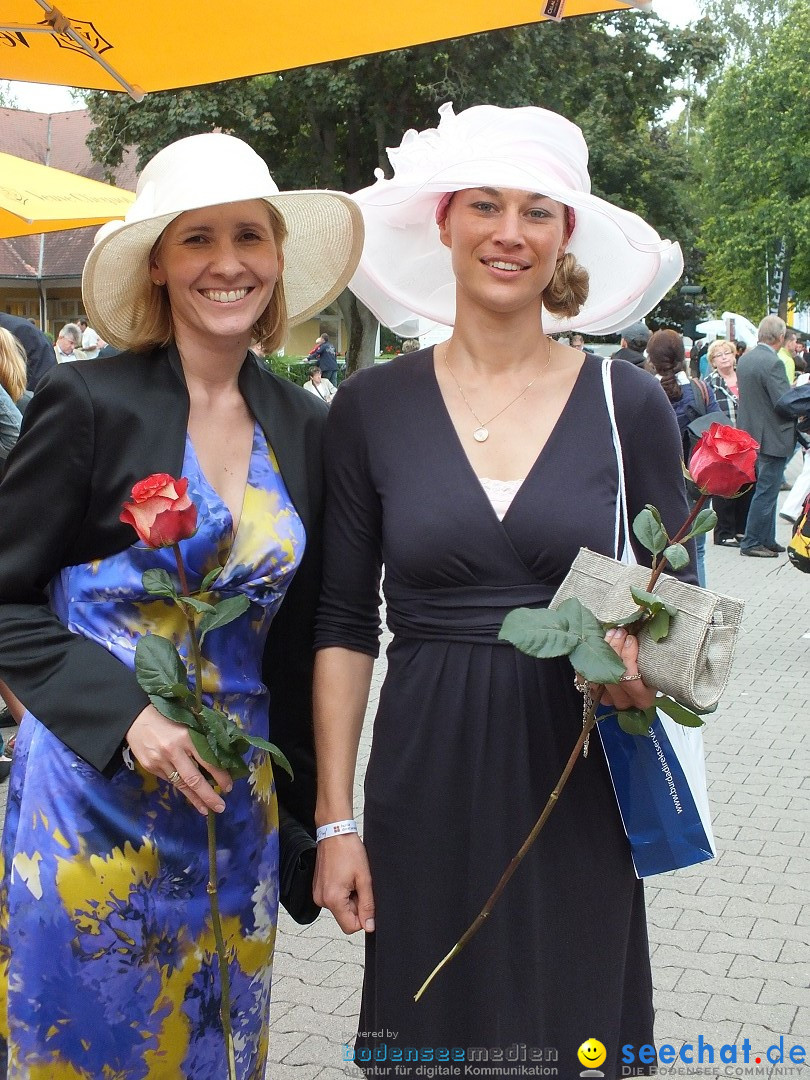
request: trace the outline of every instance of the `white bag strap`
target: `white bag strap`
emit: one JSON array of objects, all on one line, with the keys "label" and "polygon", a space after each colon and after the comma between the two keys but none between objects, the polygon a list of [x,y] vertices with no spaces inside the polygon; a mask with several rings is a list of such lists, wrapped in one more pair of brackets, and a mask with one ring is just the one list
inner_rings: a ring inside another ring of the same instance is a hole
[{"label": "white bag strap", "polygon": [[[618,486],[615,516],[614,539],[614,557],[624,563],[632,565],[636,563],[630,540],[630,530],[622,449],[615,415],[611,371],[611,360],[605,357],[602,367],[603,390],[610,420],[618,473]],[[620,538],[623,532],[624,540],[623,551],[619,551]]]}]

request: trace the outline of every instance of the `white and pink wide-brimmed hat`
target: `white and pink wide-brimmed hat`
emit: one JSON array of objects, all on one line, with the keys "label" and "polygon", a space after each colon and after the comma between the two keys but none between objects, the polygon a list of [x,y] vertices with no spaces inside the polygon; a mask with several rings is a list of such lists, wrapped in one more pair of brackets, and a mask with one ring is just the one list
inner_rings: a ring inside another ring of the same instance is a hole
[{"label": "white and pink wide-brimmed hat", "polygon": [[576,317],[559,319],[544,311],[544,328],[549,334],[577,329],[597,334],[615,333],[648,313],[682,275],[683,261],[680,245],[661,238],[642,218],[591,194],[587,146],[580,128],[555,112],[532,106],[509,109],[486,105],[474,106],[456,115],[450,102],[441,106],[438,128],[406,132],[399,147],[387,150],[395,176],[386,180],[378,169],[376,183],[354,194],[364,217],[366,236],[363,255],[349,286],[386,326],[399,326],[415,314],[451,326],[455,318],[455,283],[449,250],[441,243],[435,214],[440,201],[449,192],[485,186],[538,192],[573,208],[575,225],[567,248],[590,273],[590,296]]}]

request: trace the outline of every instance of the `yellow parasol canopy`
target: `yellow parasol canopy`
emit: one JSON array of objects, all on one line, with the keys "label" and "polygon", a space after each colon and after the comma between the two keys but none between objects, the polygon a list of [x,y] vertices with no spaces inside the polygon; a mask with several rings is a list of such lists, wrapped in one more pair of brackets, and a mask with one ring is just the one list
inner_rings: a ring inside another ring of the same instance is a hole
[{"label": "yellow parasol canopy", "polygon": [[442,0],[400,0],[391,4],[378,0],[296,0],[286,3],[246,0],[232,6],[219,0],[198,0],[193,5],[176,0],[142,0],[134,5],[106,0],[61,0],[64,6],[55,8],[46,0],[3,0],[0,27],[0,78],[106,90],[125,90],[138,101],[145,92],[195,85],[309,65],[554,18],[649,6],[650,0]]},{"label": "yellow parasol canopy", "polygon": [[135,198],[134,193],[87,178],[25,160],[0,152],[0,237],[6,238],[102,224],[112,219],[122,218]]}]

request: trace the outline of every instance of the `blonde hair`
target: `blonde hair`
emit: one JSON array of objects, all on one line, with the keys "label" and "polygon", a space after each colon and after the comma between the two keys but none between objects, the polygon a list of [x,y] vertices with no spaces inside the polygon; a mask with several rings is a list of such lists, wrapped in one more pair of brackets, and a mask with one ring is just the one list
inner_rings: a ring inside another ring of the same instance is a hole
[{"label": "blonde hair", "polygon": [[12,399],[16,403],[25,391],[27,383],[27,359],[25,351],[22,345],[16,337],[4,328],[0,328],[0,383]]},{"label": "blonde hair", "polygon": [[552,314],[561,318],[577,316],[587,298],[589,290],[589,273],[576,259],[572,253],[566,253],[558,262],[553,275],[542,295],[543,306]]},{"label": "blonde hair", "polygon": [[[143,352],[168,345],[176,336],[166,285],[156,285],[147,272],[159,252],[161,243],[165,234],[165,229],[153,246],[149,255],[145,287],[148,291],[144,301],[143,311],[137,318],[138,327],[127,345],[131,351]],[[253,326],[253,340],[267,354],[275,352],[286,339],[288,323],[287,306],[282,274],[277,279],[269,304]],[[277,250],[281,252],[287,236],[287,228],[283,217],[276,207],[264,201]]]},{"label": "blonde hair", "polygon": [[711,367],[714,368],[714,364],[713,357],[719,346],[729,346],[734,354],[735,362],[736,360],[736,347],[733,341],[722,339],[716,339],[709,347],[707,351],[707,360]]}]

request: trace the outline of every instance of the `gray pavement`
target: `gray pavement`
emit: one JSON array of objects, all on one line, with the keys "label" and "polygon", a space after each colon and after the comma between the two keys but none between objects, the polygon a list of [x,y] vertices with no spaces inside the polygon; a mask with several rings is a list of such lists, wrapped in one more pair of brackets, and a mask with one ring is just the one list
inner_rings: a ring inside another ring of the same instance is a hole
[{"label": "gray pavement", "polygon": [[[739,1065],[703,1066],[700,1076],[810,1076],[810,1068],[790,1064],[786,1050],[795,1044],[810,1044],[810,920],[808,846],[810,795],[810,579],[791,567],[784,556],[773,560],[743,559],[736,550],[707,545],[709,586],[746,600],[746,611],[729,689],[705,730],[710,791],[719,857],[715,862],[649,879],[646,888],[655,991],[657,1045],[697,1043],[699,1037],[716,1048],[735,1042],[740,1048]],[[360,934],[346,939],[326,912],[310,927],[298,927],[282,911],[275,964],[268,1080],[342,1080],[363,1075],[343,1054],[353,1038],[359,1006],[363,954]],[[359,760],[364,768],[369,752],[372,720],[384,671],[384,659],[377,663]],[[785,1064],[768,1064],[764,1052],[779,1041],[784,1036]],[[750,1065],[742,1064],[742,1044],[750,1039]],[[358,776],[356,807],[362,809],[361,780]],[[780,521],[781,541],[786,542],[788,526]]]},{"label": "gray pavement", "polygon": [[[730,1075],[810,1077],[810,1066],[791,1065],[787,1050],[798,1043],[810,1051],[810,867],[808,863],[810,814],[810,578],[789,565],[785,556],[768,561],[741,557],[738,550],[707,545],[708,586],[745,600],[746,609],[729,688],[705,730],[710,795],[718,853],[716,861],[647,880],[646,889],[655,992],[657,1045],[705,1042],[714,1045],[716,1065],[722,1044],[738,1044],[738,1063],[712,1068],[705,1053],[700,1076],[723,1077]],[[343,1080],[363,1074],[343,1055],[355,1032],[362,975],[362,935],[345,938],[327,912],[309,927],[298,927],[282,913],[276,956],[268,1080]],[[361,767],[366,763],[377,695],[384,673],[384,659],[377,663],[360,755]],[[784,1037],[784,1065],[768,1063],[765,1052],[780,1041]],[[743,1040],[749,1039],[751,1049],[749,1065],[743,1063]],[[780,541],[785,544],[789,527],[780,519]],[[358,779],[356,810],[363,808]],[[681,1061],[669,1068],[688,1069]]]}]

